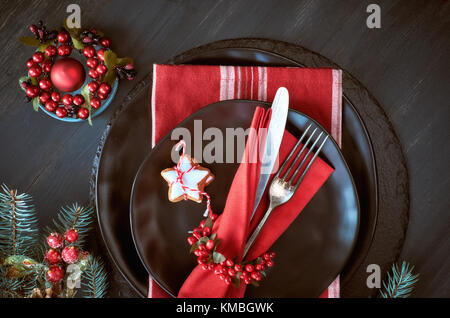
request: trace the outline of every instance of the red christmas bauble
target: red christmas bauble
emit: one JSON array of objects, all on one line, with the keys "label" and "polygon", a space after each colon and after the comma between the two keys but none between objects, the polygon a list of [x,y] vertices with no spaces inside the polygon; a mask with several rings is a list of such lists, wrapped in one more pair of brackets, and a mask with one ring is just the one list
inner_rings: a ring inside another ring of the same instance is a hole
[{"label": "red christmas bauble", "polygon": [[[73,243],[77,241],[78,237],[78,231],[75,229],[68,229],[65,233],[65,240],[70,243]],[[86,111],[89,111],[85,108],[80,108],[80,110],[82,109],[86,109]]]},{"label": "red christmas bauble", "polygon": [[83,84],[86,76],[85,71],[81,63],[73,58],[63,58],[56,61],[53,65],[51,69],[50,77],[53,84],[56,88],[64,92],[74,91],[80,88]]},{"label": "red christmas bauble", "polygon": [[47,238],[47,242],[50,247],[53,248],[58,248],[62,246],[63,245],[63,241],[64,239],[62,235],[58,233],[51,233]]},{"label": "red christmas bauble", "polygon": [[59,252],[57,250],[53,249],[50,249],[46,251],[45,256],[45,261],[50,265],[56,264],[60,262],[61,258],[61,256]]}]

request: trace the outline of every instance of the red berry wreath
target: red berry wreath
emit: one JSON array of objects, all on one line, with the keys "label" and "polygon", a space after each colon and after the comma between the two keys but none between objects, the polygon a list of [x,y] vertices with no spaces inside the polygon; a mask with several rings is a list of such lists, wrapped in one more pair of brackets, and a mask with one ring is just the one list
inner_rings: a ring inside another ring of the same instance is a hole
[{"label": "red berry wreath", "polygon": [[[37,111],[40,103],[49,112],[60,118],[70,117],[75,119],[88,120],[91,125],[91,116],[94,111],[100,108],[103,102],[108,98],[117,77],[132,80],[137,75],[131,58],[119,58],[110,48],[112,42],[99,31],[94,29],[84,30],[74,28],[70,29],[66,26],[54,31],[48,31],[41,21],[36,25],[31,25],[30,30],[35,37],[24,37],[20,39],[21,42],[38,48],[31,58],[27,61],[28,75],[19,79],[21,87],[26,93],[27,101],[33,101],[33,107]],[[85,64],[89,68],[88,75],[92,80],[85,85],[86,72],[82,64],[70,56],[73,51],[78,51],[82,57],[86,58]],[[81,88],[81,92],[77,94],[72,93]]]}]

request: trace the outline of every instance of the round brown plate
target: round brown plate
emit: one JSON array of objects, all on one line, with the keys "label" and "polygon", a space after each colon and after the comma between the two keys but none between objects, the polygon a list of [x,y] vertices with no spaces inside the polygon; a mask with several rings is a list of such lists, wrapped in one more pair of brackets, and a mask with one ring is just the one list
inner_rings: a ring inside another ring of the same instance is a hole
[{"label": "round brown plate", "polygon": [[[129,211],[131,187],[138,168],[151,148],[151,119],[149,108],[152,74],[148,74],[135,88],[125,100],[123,106],[106,130],[99,146],[98,156],[94,164],[95,203],[97,208],[99,228],[112,261],[130,284],[142,297],[148,293],[148,275],[135,250],[131,235],[129,221]],[[362,119],[348,98],[343,99],[342,152],[354,178],[361,206],[360,231],[354,251],[342,274],[342,287],[349,283],[356,272],[359,276],[352,289],[352,295],[367,295],[367,288],[361,286],[366,274],[365,269],[358,269],[370,248],[377,221],[378,203],[378,188],[374,154],[369,136]],[[239,65],[270,65],[323,67],[336,67],[319,55],[295,45],[272,40],[256,39],[239,39],[214,42],[181,54],[173,59],[172,63]],[[397,237],[378,242],[385,250],[382,257],[374,262],[381,264],[392,262],[399,249],[391,243],[402,239]],[[359,108],[375,110],[378,106],[364,94],[354,95],[356,84],[352,84],[348,92],[344,86],[344,94],[350,93]],[[363,113],[365,120],[374,127],[385,127],[387,119],[380,115]],[[386,132],[377,143],[381,145],[396,145],[389,148],[386,155],[395,156],[393,152],[398,146]],[[384,188],[384,195],[387,196],[405,182],[400,178],[397,183],[381,181]],[[343,84],[354,83],[346,77]],[[401,195],[397,200],[403,204],[404,199]],[[389,219],[390,212],[387,216],[390,224],[397,221]],[[386,169],[388,160],[381,162]],[[272,52],[281,52],[284,56]],[[388,128],[382,131],[389,132]]]},{"label": "round brown plate", "polygon": [[[350,256],[357,238],[359,219],[359,206],[356,188],[346,163],[335,141],[326,143],[320,156],[336,169],[300,215],[277,241],[271,249],[277,253],[276,265],[260,287],[248,287],[246,297],[318,297],[342,270]],[[188,231],[193,229],[200,222],[206,205],[187,201],[172,203],[167,198],[168,185],[160,175],[161,170],[173,166],[171,151],[178,140],[172,140],[169,132],[149,154],[137,173],[132,192],[130,215],[132,232],[136,247],[143,262],[153,279],[174,297],[196,264],[195,257],[189,253],[189,246],[186,240]],[[202,132],[211,127],[218,128],[224,137],[227,128],[249,128],[255,108],[262,102],[237,100],[215,103],[200,110],[178,125],[190,131],[192,140],[197,140],[194,131],[194,121],[200,120],[202,124]],[[216,213],[224,208],[228,191],[239,164],[212,163],[202,165],[210,169],[215,176],[215,180],[207,189],[212,199],[214,209]],[[313,122],[319,129],[324,130],[311,119],[298,112],[291,110],[288,117],[287,130],[299,137],[309,123]],[[225,145],[224,150],[224,158],[232,145]],[[202,142],[201,149],[209,142]]]}]

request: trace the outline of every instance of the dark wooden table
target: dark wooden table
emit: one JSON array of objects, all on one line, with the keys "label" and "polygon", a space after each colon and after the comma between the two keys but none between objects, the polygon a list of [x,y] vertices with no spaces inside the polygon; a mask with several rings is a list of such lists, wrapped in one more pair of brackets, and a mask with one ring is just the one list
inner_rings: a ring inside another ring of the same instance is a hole
[{"label": "dark wooden table", "polygon": [[[248,37],[271,38],[298,44],[319,53],[335,62],[362,82],[384,108],[400,139],[407,162],[410,181],[410,219],[407,233],[400,259],[414,264],[421,275],[414,297],[450,297],[450,253],[449,180],[448,164],[450,157],[449,129],[450,109],[449,77],[450,65],[450,2],[441,0],[405,1],[330,1],[326,0],[290,1],[259,0],[247,1],[154,0],[150,1],[87,1],[77,1],[81,8],[83,27],[95,26],[108,34],[117,53],[122,56],[132,56],[139,71],[137,81],[150,71],[154,62],[161,62],[190,48],[221,39]],[[48,225],[59,207],[74,202],[89,203],[89,181],[93,159],[99,139],[108,121],[121,101],[135,83],[122,81],[114,103],[90,127],[86,124],[67,124],[52,119],[41,112],[33,112],[30,104],[25,103],[17,81],[26,71],[25,61],[31,56],[31,50],[17,41],[19,36],[28,35],[28,26],[42,18],[48,26],[58,26],[67,15],[66,8],[72,1],[9,1],[0,2],[0,97],[0,182],[33,195],[39,214],[41,226]],[[110,267],[110,297],[133,296],[133,292],[114,268]],[[366,25],[367,7],[372,2],[381,6],[381,29],[369,29]],[[90,246],[107,259],[100,240]]]}]

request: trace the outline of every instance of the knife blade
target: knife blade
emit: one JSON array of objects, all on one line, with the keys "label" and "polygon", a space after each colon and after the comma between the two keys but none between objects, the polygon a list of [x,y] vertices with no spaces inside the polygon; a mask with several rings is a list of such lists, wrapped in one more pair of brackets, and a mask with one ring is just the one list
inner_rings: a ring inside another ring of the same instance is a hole
[{"label": "knife blade", "polygon": [[260,176],[255,196],[255,201],[253,210],[251,216],[252,219],[260,202],[275,164],[278,162],[278,153],[284,133],[288,113],[289,103],[289,95],[288,90],[284,87],[280,87],[277,91],[272,104],[271,109],[272,110],[271,117],[267,133],[266,142],[263,154],[261,158],[261,163]]}]

